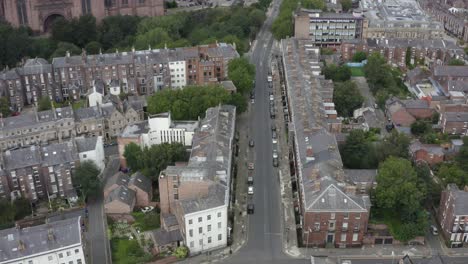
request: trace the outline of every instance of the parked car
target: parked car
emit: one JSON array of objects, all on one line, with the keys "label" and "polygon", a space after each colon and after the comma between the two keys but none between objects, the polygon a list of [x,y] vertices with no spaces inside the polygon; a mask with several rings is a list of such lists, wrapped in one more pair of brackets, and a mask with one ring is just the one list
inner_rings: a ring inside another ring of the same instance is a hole
[{"label": "parked car", "polygon": [[254,205],[252,204],[248,204],[247,207],[247,213],[250,214],[254,214]]},{"label": "parked car", "polygon": [[252,175],[249,175],[247,181],[247,182],[249,185],[253,185],[253,180],[254,182],[253,177]]},{"label": "parked car", "polygon": [[250,170],[254,170],[254,163],[253,162],[249,162],[248,165],[248,169]]},{"label": "parked car", "polygon": [[254,193],[254,187],[252,186],[248,186],[248,193],[249,195],[253,195]]},{"label": "parked car", "polygon": [[272,76],[268,76],[267,79],[268,82],[272,82]]},{"label": "parked car", "polygon": [[271,130],[274,131],[276,131],[276,127],[275,124],[272,124],[271,126]]},{"label": "parked car", "polygon": [[275,139],[277,138],[277,134],[276,131],[272,131],[272,138]]},{"label": "parked car", "polygon": [[273,152],[273,156],[274,160],[276,158],[278,158],[278,154],[276,150],[274,150]]},{"label": "parked car", "polygon": [[255,103],[255,99],[251,99],[251,104],[254,104]]},{"label": "parked car", "polygon": [[436,236],[438,235],[438,230],[436,226],[435,225],[431,225],[430,227],[431,231],[432,234]]},{"label": "parked car", "polygon": [[154,209],[154,207],[152,206],[148,206],[143,208],[140,210],[144,213],[147,213],[153,211]]},{"label": "parked car", "polygon": [[269,99],[270,97],[270,101],[273,101],[274,100],[274,96],[272,95],[270,95]]},{"label": "parked car", "polygon": [[278,162],[278,158],[273,158],[273,165],[274,167],[278,167],[279,163]]},{"label": "parked car", "polygon": [[277,140],[275,139],[273,139],[272,142],[273,144],[277,144]]},{"label": "parked car", "polygon": [[249,142],[249,146],[252,147],[254,147],[254,140],[250,140]]}]

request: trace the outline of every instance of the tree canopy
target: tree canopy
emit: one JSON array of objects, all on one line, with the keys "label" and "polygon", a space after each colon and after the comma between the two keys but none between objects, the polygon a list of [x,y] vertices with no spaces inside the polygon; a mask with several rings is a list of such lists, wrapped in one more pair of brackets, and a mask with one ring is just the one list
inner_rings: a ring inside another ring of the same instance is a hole
[{"label": "tree canopy", "polygon": [[101,190],[101,182],[98,176],[100,174],[100,170],[93,161],[84,161],[77,167],[75,172],[73,175],[73,182],[76,187],[80,190],[83,197],[91,197],[97,195]]},{"label": "tree canopy", "polygon": [[220,104],[237,103],[241,104],[235,106],[238,107],[238,112],[245,110],[245,98],[243,102],[239,102],[238,95],[227,92],[223,87],[217,86],[188,86],[181,90],[164,90],[155,94],[148,99],[148,107],[147,109],[150,114],[154,114],[166,112],[171,112],[171,115],[174,120],[196,120],[200,117],[204,116],[206,110],[211,107],[214,107]]},{"label": "tree canopy", "polygon": [[11,227],[14,225],[14,221],[22,219],[26,216],[31,215],[32,211],[31,210],[31,205],[28,199],[22,198],[18,198],[11,202],[6,199],[0,199],[0,211],[2,212],[0,215],[0,229]]},{"label": "tree canopy", "polygon": [[363,51],[360,51],[356,52],[353,56],[352,61],[355,62],[361,62],[367,59],[367,54]]},{"label": "tree canopy", "polygon": [[151,146],[150,148],[141,149],[138,145],[131,143],[125,147],[124,156],[127,160],[127,165],[134,171],[140,170],[144,175],[154,180],[158,178],[160,171],[164,170],[167,166],[172,165],[176,162],[188,160],[188,153],[185,147],[180,143],[174,143],[170,144],[166,143]]},{"label": "tree canopy", "polygon": [[341,154],[344,165],[346,168],[355,169],[369,169],[377,167],[377,161],[375,153],[375,148],[374,144],[370,139],[368,132],[361,130],[352,130],[348,136],[345,143],[341,148]]},{"label": "tree canopy", "polygon": [[334,64],[332,64],[325,66],[322,70],[322,74],[324,75],[326,79],[330,79],[334,81],[335,82],[343,82],[351,79],[352,74],[351,69],[347,66],[346,65],[338,66]]},{"label": "tree canopy", "polygon": [[45,96],[43,97],[41,97],[38,101],[38,111],[41,111],[50,110],[52,107],[51,101],[49,97]]},{"label": "tree canopy", "polygon": [[341,0],[341,3],[343,11],[347,12],[348,11],[352,8],[352,1],[350,0]]},{"label": "tree canopy", "polygon": [[249,62],[246,58],[242,57],[240,58],[232,59],[228,65],[228,78],[233,82],[236,87],[238,92],[242,94],[248,94],[252,89],[255,76],[255,66]]},{"label": "tree canopy", "polygon": [[0,97],[0,113],[1,113],[3,118],[10,116],[11,112],[9,103],[7,98],[5,97]]},{"label": "tree canopy", "polygon": [[340,116],[347,117],[352,117],[354,110],[361,107],[364,99],[359,90],[355,82],[351,81],[346,81],[342,83],[334,83],[333,100],[334,104],[337,111]]},{"label": "tree canopy", "polygon": [[402,158],[390,157],[380,164],[377,177],[377,187],[375,191],[376,207],[391,213],[394,219],[390,226],[390,231],[395,238],[402,241],[407,241],[418,235],[424,235],[427,227],[427,220],[421,203],[424,199],[426,189],[418,184],[420,182],[417,173],[408,160]]}]

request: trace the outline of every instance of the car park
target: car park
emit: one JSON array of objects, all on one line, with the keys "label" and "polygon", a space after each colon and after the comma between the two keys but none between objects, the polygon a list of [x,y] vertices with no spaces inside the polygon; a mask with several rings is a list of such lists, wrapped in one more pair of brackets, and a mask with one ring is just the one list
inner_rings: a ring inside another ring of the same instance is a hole
[{"label": "car park", "polygon": [[252,186],[248,186],[248,193],[249,195],[253,195],[254,193],[254,187]]},{"label": "car park", "polygon": [[254,163],[253,162],[249,162],[248,165],[248,169],[250,170],[254,170]]},{"label": "car park", "polygon": [[254,205],[252,204],[248,204],[247,207],[247,213],[250,214],[254,214]]}]

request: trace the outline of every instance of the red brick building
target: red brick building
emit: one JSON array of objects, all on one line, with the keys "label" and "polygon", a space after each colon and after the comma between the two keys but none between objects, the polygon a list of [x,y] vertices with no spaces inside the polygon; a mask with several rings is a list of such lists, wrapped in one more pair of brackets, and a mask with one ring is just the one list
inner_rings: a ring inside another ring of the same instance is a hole
[{"label": "red brick building", "polygon": [[48,0],[0,0],[0,18],[5,20],[16,27],[23,26],[29,27],[34,31],[41,32],[45,32],[49,31],[52,24],[57,18],[64,18],[69,19],[88,14],[92,14],[99,21],[105,17],[111,15],[125,15],[148,16],[161,16],[165,14],[164,4],[164,0],[124,0],[120,1],[110,0],[102,0],[98,1],[92,0],[70,0],[66,1]]},{"label": "red brick building", "polygon": [[417,140],[413,142],[412,143],[409,148],[411,155],[414,161],[418,162],[423,161],[427,163],[428,165],[432,166],[436,164],[441,163],[444,161],[445,153],[444,155],[444,150],[441,146],[432,144],[423,144]]},{"label": "red brick building", "polygon": [[442,230],[441,229],[443,235],[451,247],[463,247],[468,241],[468,193],[465,186],[465,190],[461,190],[454,184],[448,184],[447,189],[442,192],[441,197],[438,215],[438,219]]},{"label": "red brick building", "polygon": [[432,78],[439,83],[442,89],[446,92],[450,91],[449,86],[451,81],[461,81],[467,84],[468,80],[468,66],[455,66],[439,65],[432,68]]}]

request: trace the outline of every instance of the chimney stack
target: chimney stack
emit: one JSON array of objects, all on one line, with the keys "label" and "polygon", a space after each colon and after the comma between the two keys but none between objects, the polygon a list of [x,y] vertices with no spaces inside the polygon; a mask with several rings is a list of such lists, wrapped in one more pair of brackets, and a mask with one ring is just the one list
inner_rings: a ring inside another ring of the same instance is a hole
[{"label": "chimney stack", "polygon": [[356,193],[356,186],[350,185],[346,185],[345,188],[345,193],[351,195],[355,195]]}]

